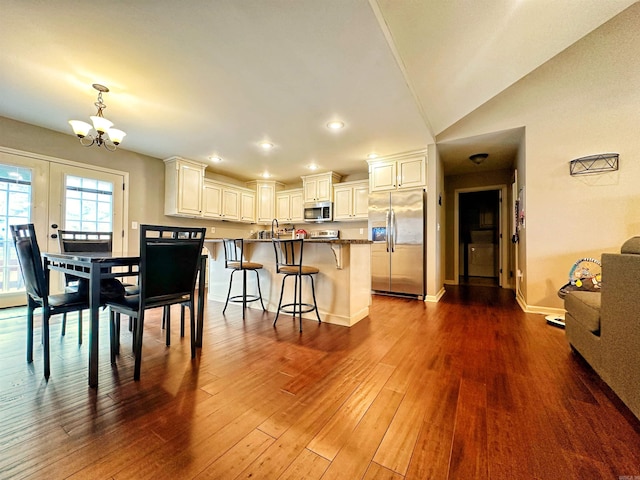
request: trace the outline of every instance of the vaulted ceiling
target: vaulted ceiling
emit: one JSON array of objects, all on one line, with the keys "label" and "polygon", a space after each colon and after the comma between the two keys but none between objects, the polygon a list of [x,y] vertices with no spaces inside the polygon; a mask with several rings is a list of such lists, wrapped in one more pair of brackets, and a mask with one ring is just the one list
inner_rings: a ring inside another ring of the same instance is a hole
[{"label": "vaulted ceiling", "polygon": [[[127,134],[121,148],[161,158],[178,155],[210,164],[210,170],[245,180],[255,179],[267,171],[278,181],[295,184],[311,164],[346,175],[366,171],[366,155],[374,152],[383,156],[424,149],[435,140],[436,135],[635,2],[627,0],[224,0],[179,2],[162,0],[112,1],[100,4],[72,1],[0,0],[0,115],[72,135],[67,121],[95,115],[93,82],[106,85],[111,91],[104,95],[105,115]],[[476,148],[472,141],[443,146],[443,158],[454,173],[464,173],[464,166],[453,168],[452,162]],[[503,133],[482,139],[487,147],[506,145],[514,139]],[[335,132],[326,127],[332,119],[344,122],[344,128]],[[264,140],[274,145],[268,152],[259,146]],[[224,160],[214,164],[208,159],[215,154]]]}]

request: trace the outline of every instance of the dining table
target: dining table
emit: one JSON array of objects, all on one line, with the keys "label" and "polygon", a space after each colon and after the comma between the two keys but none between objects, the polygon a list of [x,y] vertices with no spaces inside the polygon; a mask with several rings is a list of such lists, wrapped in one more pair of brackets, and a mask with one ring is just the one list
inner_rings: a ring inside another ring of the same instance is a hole
[{"label": "dining table", "polygon": [[[89,368],[88,382],[90,387],[97,388],[98,384],[99,318],[99,309],[101,305],[100,290],[101,280],[112,278],[134,277],[139,275],[140,257],[114,254],[103,252],[71,252],[67,253],[47,252],[42,254],[47,285],[50,285],[50,271],[58,271],[88,280],[88,289],[90,316],[89,335]],[[203,254],[200,258],[199,265],[199,291],[196,312],[196,347],[202,347],[204,315],[204,293],[206,277],[206,262],[207,256]]]}]

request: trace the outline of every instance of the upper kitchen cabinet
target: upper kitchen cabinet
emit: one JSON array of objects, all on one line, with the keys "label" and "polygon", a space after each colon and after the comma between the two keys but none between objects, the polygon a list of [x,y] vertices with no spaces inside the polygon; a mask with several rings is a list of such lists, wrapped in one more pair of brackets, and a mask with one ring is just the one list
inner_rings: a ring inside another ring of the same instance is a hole
[{"label": "upper kitchen cabinet", "polygon": [[369,182],[365,180],[361,181],[345,182],[334,185],[334,208],[333,212],[335,221],[343,221],[366,220],[368,217],[368,206]]},{"label": "upper kitchen cabinet", "polygon": [[333,184],[339,182],[341,178],[339,174],[332,172],[328,172],[326,173],[310,175],[301,177],[303,181],[304,201],[305,203],[310,202],[333,201]]},{"label": "upper kitchen cabinet", "polygon": [[206,165],[180,158],[181,157],[171,157],[165,160],[165,215],[192,217],[199,217],[202,213],[202,197],[201,193],[203,188],[204,172]]},{"label": "upper kitchen cabinet", "polygon": [[276,219],[276,193],[284,188],[284,184],[270,180],[258,180],[258,181],[247,182],[247,186],[255,191],[256,197],[256,222],[259,224],[270,224],[275,217]]},{"label": "upper kitchen cabinet", "polygon": [[426,186],[426,156],[423,154],[390,160],[375,160],[369,161],[369,183],[371,192],[413,188]]},{"label": "upper kitchen cabinet", "polygon": [[303,197],[303,189],[294,189],[281,191],[276,194],[276,217],[280,223],[302,223],[304,220]]},{"label": "upper kitchen cabinet", "polygon": [[203,184],[203,207],[202,216],[206,218],[229,221],[241,221],[250,223],[255,222],[255,194],[253,190],[247,189],[233,185],[215,181],[205,178]]}]

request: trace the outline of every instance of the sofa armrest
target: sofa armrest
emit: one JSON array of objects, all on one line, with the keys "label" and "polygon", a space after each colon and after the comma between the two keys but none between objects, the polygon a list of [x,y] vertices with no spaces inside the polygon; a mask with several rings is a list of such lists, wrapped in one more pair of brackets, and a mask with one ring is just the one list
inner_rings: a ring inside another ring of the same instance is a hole
[{"label": "sofa armrest", "polygon": [[602,360],[606,375],[605,380],[636,415],[640,418],[640,254],[610,254],[604,253],[602,257],[601,339],[602,343]]}]

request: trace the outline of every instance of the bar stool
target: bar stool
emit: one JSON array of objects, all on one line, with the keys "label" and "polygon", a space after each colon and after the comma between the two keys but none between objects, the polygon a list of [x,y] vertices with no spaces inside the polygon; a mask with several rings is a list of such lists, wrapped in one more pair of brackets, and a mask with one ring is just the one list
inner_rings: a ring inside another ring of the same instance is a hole
[{"label": "bar stool", "polygon": [[[276,258],[276,273],[284,274],[281,290],[277,313],[273,323],[275,327],[280,311],[291,314],[295,317],[297,313],[299,317],[300,331],[302,333],[302,313],[315,312],[319,323],[321,323],[316,301],[313,275],[319,273],[319,269],[312,266],[303,265],[303,247],[304,243],[303,239],[297,239],[285,240],[273,239],[272,242],[274,247]],[[293,276],[295,280],[294,287],[294,302],[282,305],[282,299],[284,291],[286,278]],[[305,303],[302,302],[302,280],[303,276],[308,276],[311,281],[313,304]]]},{"label": "bar stool", "polygon": [[[223,315],[229,302],[242,303],[242,318],[245,319],[245,310],[248,303],[260,300],[263,311],[266,311],[262,299],[258,270],[263,268],[263,264],[244,261],[244,244],[243,239],[223,239],[225,258],[225,268],[232,269],[232,271],[229,282],[229,290],[223,311]],[[247,295],[247,271],[255,271],[258,290],[258,295]],[[241,295],[230,296],[233,282],[233,276],[237,271],[241,271],[243,276],[242,291]]]}]

